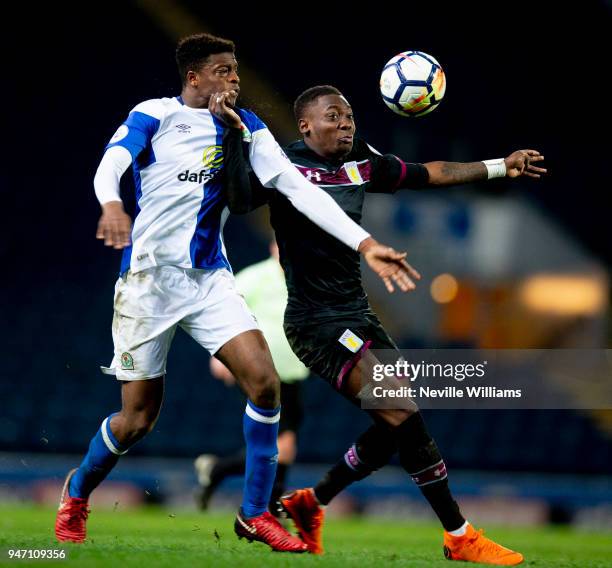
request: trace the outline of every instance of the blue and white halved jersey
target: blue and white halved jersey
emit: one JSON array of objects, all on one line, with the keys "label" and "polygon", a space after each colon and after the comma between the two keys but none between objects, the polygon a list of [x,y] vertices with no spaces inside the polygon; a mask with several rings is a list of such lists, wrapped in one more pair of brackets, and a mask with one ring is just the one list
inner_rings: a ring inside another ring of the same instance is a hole
[{"label": "blue and white halved jersey", "polygon": [[[137,272],[153,266],[170,265],[186,268],[212,269],[225,267],[231,270],[222,240],[222,229],[229,213],[222,185],[222,173],[224,161],[222,142],[225,125],[214,117],[208,110],[187,107],[180,97],[148,100],[137,105],[111,139],[107,147],[121,146],[131,153],[136,193],[136,208],[130,246],[124,250],[120,273],[130,270]],[[242,120],[253,136],[249,147],[249,158],[254,171],[264,185],[292,166],[263,122],[250,110],[236,109]]]}]

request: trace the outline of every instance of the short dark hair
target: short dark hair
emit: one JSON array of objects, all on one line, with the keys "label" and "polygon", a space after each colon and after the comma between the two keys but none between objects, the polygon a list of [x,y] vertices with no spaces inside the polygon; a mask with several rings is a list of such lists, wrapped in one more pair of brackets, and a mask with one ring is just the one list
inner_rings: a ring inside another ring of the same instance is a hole
[{"label": "short dark hair", "polygon": [[306,108],[320,97],[327,95],[337,95],[342,96],[342,93],[336,88],[330,85],[318,85],[310,88],[301,93],[296,99],[294,103],[294,115],[297,121],[298,120],[303,117]]},{"label": "short dark hair", "polygon": [[175,57],[182,83],[185,84],[186,80],[186,75],[188,71],[197,71],[203,66],[210,55],[229,52],[234,54],[235,50],[235,44],[230,40],[222,38],[206,33],[200,33],[181,38],[177,44]]}]

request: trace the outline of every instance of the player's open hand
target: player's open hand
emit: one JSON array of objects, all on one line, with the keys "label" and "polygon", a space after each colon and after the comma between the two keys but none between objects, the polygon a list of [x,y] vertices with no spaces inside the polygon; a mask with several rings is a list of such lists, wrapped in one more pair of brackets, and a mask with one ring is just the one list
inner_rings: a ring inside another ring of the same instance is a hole
[{"label": "player's open hand", "polygon": [[405,260],[407,253],[401,253],[388,246],[379,244],[373,238],[368,238],[360,245],[359,250],[370,267],[383,281],[387,289],[390,293],[394,292],[394,284],[398,286],[402,292],[410,291],[416,288],[414,281],[421,278],[420,274],[411,266]]},{"label": "player's open hand", "polygon": [[208,108],[212,115],[220,120],[230,128],[240,128],[242,122],[240,117],[233,108],[235,104],[238,95],[238,91],[228,91],[213,93],[210,97]]},{"label": "player's open hand", "polygon": [[545,168],[537,167],[533,164],[544,160],[544,156],[535,150],[529,149],[515,151],[505,159],[506,173],[507,177],[514,178],[523,175],[535,178],[540,178],[542,174],[548,173]]},{"label": "player's open hand", "polygon": [[103,211],[99,221],[96,236],[97,239],[103,239],[106,246],[111,246],[116,249],[122,249],[130,245],[130,238],[132,225],[131,218],[125,213],[122,202],[118,201],[111,201],[102,206]]}]

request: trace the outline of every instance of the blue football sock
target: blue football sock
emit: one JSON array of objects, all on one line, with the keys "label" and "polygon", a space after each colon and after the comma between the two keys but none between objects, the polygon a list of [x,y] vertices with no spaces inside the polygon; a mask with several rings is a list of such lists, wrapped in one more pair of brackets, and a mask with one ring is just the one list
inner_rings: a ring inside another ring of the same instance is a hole
[{"label": "blue football sock", "polygon": [[276,472],[278,455],[277,444],[278,430],[280,415],[280,407],[273,409],[263,409],[254,405],[251,401],[247,401],[247,405],[243,421],[243,430],[246,443],[246,460],[245,481],[242,506],[242,512],[246,518],[256,517],[267,511]]},{"label": "blue football sock", "polygon": [[101,483],[118,461],[119,456],[127,452],[128,448],[117,441],[110,428],[110,420],[116,414],[112,414],[104,420],[100,428],[90,442],[89,449],[79,468],[71,478],[68,492],[71,497],[88,498],[91,492]]}]

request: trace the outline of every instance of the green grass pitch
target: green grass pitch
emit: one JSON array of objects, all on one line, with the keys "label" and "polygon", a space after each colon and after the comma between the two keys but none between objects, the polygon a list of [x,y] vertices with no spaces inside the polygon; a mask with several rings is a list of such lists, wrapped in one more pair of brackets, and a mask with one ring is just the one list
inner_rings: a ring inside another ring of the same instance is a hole
[{"label": "green grass pitch", "polygon": [[[89,542],[83,545],[60,545],[68,551],[68,560],[42,561],[9,560],[8,549],[39,549],[60,548],[53,535],[55,511],[48,508],[0,505],[0,566],[53,565],[96,567],[117,566],[121,568],[165,566],[172,568],[186,566],[247,568],[300,566],[345,568],[349,566],[385,568],[390,567],[431,568],[452,566],[442,555],[441,531],[437,526],[372,519],[328,520],[325,529],[326,555],[320,556],[273,553],[264,545],[237,540],[233,532],[233,517],[228,514],[200,514],[196,512],[156,508],[122,511],[97,510],[91,514],[88,524]],[[488,527],[487,535],[509,547],[520,551],[527,557],[524,566],[566,568],[612,567],[610,534],[583,533],[560,528],[508,528]]]}]

